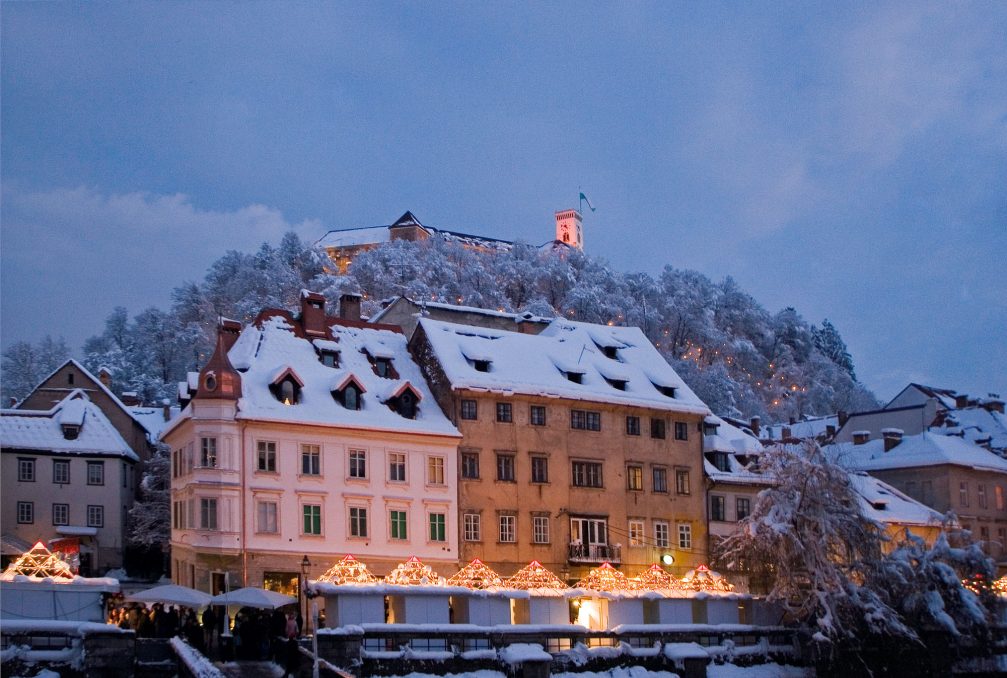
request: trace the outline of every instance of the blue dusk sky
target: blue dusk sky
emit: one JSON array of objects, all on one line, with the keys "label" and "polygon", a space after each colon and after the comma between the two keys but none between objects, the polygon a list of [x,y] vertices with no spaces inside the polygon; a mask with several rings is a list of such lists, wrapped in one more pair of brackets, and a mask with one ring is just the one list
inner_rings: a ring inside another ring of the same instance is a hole
[{"label": "blue dusk sky", "polygon": [[772,312],[793,305],[810,322],[830,318],[849,344],[861,380],[885,400],[911,380],[984,394],[1007,386],[1007,2],[596,3],[4,2],[2,8],[2,335],[2,343],[62,333],[76,350],[117,304],[137,313],[152,304],[167,308],[172,287],[196,278],[228,248],[251,250],[291,229],[312,241],[331,228],[386,224],[408,209],[429,225],[538,244],[552,238],[554,210],[575,206],[580,186],[598,207],[585,220],[586,249],[622,270],[658,273],[664,264],[699,270],[716,280],[731,275]]}]

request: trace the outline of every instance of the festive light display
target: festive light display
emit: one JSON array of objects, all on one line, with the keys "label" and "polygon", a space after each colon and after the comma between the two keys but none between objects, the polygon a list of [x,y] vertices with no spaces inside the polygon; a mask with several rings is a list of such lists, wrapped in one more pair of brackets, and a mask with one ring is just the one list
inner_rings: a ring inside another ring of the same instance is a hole
[{"label": "festive light display", "polygon": [[564,590],[570,588],[536,560],[534,560],[505,581],[507,587],[521,590],[540,589],[547,589]]},{"label": "festive light display", "polygon": [[1003,596],[1007,596],[1007,575],[993,581],[991,585],[994,592],[998,595]]},{"label": "festive light display", "polygon": [[55,578],[72,579],[74,576],[69,565],[54,554],[39,540],[29,551],[24,553],[16,560],[9,565],[3,575],[20,575],[43,578]]},{"label": "festive light display", "polygon": [[633,590],[632,584],[625,574],[615,568],[607,561],[598,567],[594,568],[583,578],[575,584],[574,588],[581,588],[604,592],[617,592]]},{"label": "festive light display", "polygon": [[503,587],[503,579],[493,570],[477,558],[472,561],[458,572],[447,580],[447,585],[464,587],[472,589],[482,589]]},{"label": "festive light display", "polygon": [[367,566],[350,555],[346,555],[343,559],[335,563],[332,567],[319,577],[317,581],[338,584],[356,583],[363,584],[376,582],[377,578],[368,571]]},{"label": "festive light display", "polygon": [[709,569],[706,565],[700,565],[685,575],[681,581],[683,588],[690,589],[697,591],[731,591],[735,588],[722,575]]},{"label": "festive light display", "polygon": [[444,580],[429,567],[425,565],[415,556],[411,556],[406,562],[400,564],[384,578],[387,584],[401,585],[443,585]]},{"label": "festive light display", "polygon": [[658,590],[683,589],[682,583],[658,564],[655,563],[646,571],[637,577],[630,580],[634,589],[642,591],[651,590]]}]

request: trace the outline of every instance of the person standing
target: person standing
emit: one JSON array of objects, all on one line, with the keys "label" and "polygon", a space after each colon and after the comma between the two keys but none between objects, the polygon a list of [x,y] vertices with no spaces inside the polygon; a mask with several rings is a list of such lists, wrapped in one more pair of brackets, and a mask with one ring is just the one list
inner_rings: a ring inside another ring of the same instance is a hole
[{"label": "person standing", "polygon": [[204,632],[206,649],[209,651],[214,647],[214,640],[217,630],[217,618],[212,607],[208,606],[204,611],[202,617],[202,623]]}]

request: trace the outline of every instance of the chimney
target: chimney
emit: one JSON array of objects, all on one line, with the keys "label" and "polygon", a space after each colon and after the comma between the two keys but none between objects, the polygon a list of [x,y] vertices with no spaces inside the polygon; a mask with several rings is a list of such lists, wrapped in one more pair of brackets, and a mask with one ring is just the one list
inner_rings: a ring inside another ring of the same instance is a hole
[{"label": "chimney", "polygon": [[836,425],[828,424],[826,426],[826,434],[829,439],[833,438],[837,431]]},{"label": "chimney", "polygon": [[1000,399],[998,394],[990,393],[987,399],[982,402],[982,406],[988,411],[993,412],[997,412],[1001,414],[1005,414],[1005,405],[1004,401]]},{"label": "chimney", "polygon": [[218,339],[222,344],[225,352],[230,350],[236,342],[241,332],[241,324],[237,321],[221,318],[218,328]]},{"label": "chimney", "polygon": [[886,428],[881,430],[884,442],[884,450],[886,453],[901,443],[903,435],[903,430],[896,428]]},{"label": "chimney", "polygon": [[101,367],[99,370],[98,375],[100,383],[107,388],[111,388],[111,373],[109,369],[105,367]]},{"label": "chimney", "polygon": [[754,416],[750,418],[750,427],[753,433],[758,437],[760,433],[761,422],[761,418],[758,416]]},{"label": "chimney", "polygon": [[846,423],[849,419],[849,414],[845,411],[840,410],[837,414],[837,418],[839,427],[842,428]]},{"label": "chimney", "polygon": [[781,440],[789,440],[792,436],[792,429],[788,426],[783,426],[781,432]]},{"label": "chimney", "polygon": [[163,402],[162,411],[163,409],[163,418],[165,422],[170,421],[171,417],[171,408],[170,403],[166,398]]},{"label": "chimney", "polygon": [[854,445],[862,445],[868,442],[870,439],[871,434],[870,431],[856,431],[852,433],[853,437],[853,441]]},{"label": "chimney", "polygon": [[345,293],[340,298],[339,317],[343,319],[358,321],[361,319],[361,294]]},{"label": "chimney", "polygon": [[797,420],[795,416],[790,416],[789,419],[789,424],[792,425],[796,424],[797,422]]},{"label": "chimney", "polygon": [[325,307],[326,301],[324,295],[306,290],[301,290],[301,322],[303,330],[308,337],[327,337]]}]

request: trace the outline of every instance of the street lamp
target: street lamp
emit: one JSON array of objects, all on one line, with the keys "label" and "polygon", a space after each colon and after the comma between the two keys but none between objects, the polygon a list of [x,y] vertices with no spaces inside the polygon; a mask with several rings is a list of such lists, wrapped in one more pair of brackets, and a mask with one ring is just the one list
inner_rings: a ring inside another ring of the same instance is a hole
[{"label": "street lamp", "polygon": [[311,564],[308,556],[304,555],[301,562],[301,579],[299,587],[299,591],[303,599],[302,627],[299,631],[304,635],[308,620],[307,603],[307,593],[306,588],[307,578],[307,574]]}]

